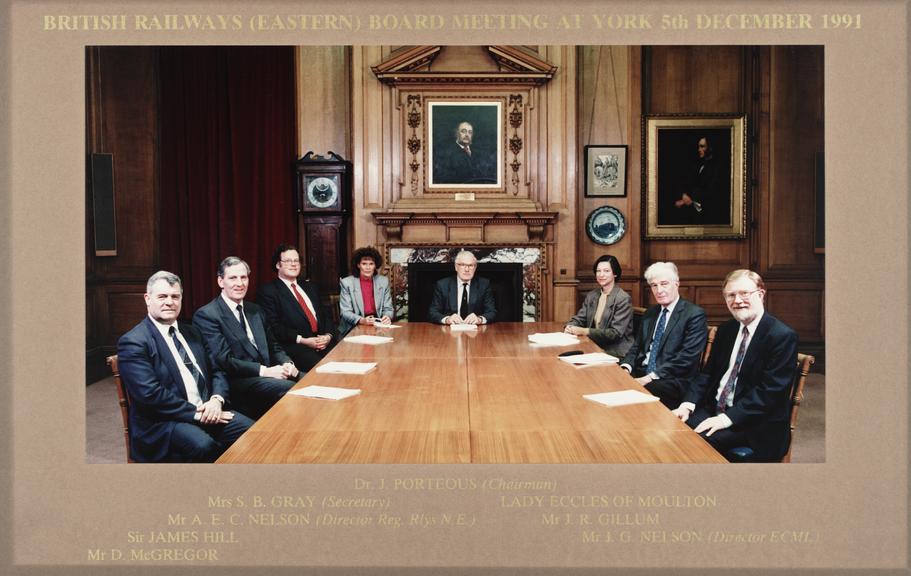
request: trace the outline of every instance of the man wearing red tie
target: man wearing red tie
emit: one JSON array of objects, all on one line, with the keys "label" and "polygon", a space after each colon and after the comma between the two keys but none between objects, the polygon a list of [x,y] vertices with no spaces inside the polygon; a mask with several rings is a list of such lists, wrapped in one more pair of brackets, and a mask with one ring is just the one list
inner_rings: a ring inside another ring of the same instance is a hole
[{"label": "man wearing red tie", "polygon": [[293,245],[281,244],[273,252],[272,263],[277,272],[277,278],[270,283],[260,286],[257,293],[257,300],[263,310],[267,323],[278,342],[302,372],[308,371],[331,349],[336,339],[336,329],[330,313],[322,306],[318,286],[308,281],[297,281],[301,270],[299,253]]},{"label": "man wearing red tie", "polygon": [[723,296],[733,318],[720,326],[707,363],[702,372],[691,384],[683,402],[672,412],[692,427],[720,452],[739,446],[749,446],[756,455],[755,461],[770,462],[779,461],[787,451],[790,441],[790,394],[796,371],[797,347],[797,333],[781,321],[764,311],[764,283],[759,275],[749,270],[740,269],[729,273],[723,285]]}]

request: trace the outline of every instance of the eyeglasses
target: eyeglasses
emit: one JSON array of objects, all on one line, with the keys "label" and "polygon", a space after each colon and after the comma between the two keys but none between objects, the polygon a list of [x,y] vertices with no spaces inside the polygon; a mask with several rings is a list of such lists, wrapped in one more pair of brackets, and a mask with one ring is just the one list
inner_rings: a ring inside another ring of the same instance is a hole
[{"label": "eyeglasses", "polygon": [[300,263],[300,259],[288,259],[286,260],[280,260],[280,262],[287,264],[298,264]]},{"label": "eyeglasses", "polygon": [[731,302],[738,298],[742,300],[747,300],[755,293],[760,291],[760,289],[756,289],[754,290],[746,291],[728,292],[722,293],[726,301]]},{"label": "eyeglasses", "polygon": [[474,268],[478,265],[474,263],[456,263],[457,268],[458,267],[467,268]]}]

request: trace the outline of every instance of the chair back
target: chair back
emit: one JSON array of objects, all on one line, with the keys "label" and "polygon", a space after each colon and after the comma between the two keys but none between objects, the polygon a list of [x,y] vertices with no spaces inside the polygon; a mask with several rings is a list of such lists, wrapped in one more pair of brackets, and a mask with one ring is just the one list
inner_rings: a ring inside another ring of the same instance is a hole
[{"label": "chair back", "polygon": [[633,313],[633,337],[636,338],[638,334],[642,322],[642,318],[647,310],[648,309],[644,307],[634,306],[632,307]]},{"label": "chair back", "polygon": [[129,425],[129,397],[123,385],[118,366],[118,359],[117,355],[112,355],[107,358],[107,363],[111,370],[113,376],[118,397],[123,427],[123,432],[126,450],[127,460],[128,464],[134,462],[131,456],[130,446]]},{"label": "chair back", "polygon": [[797,360],[797,365],[798,371],[791,392],[792,408],[791,406],[790,422],[791,438],[787,452],[780,462],[789,463],[791,460],[791,449],[798,422],[798,411],[804,396],[803,391],[806,380],[812,366],[815,362],[815,356],[798,353]]},{"label": "chair back", "polygon": [[711,325],[707,327],[707,337],[706,346],[703,354],[700,360],[699,366],[700,370],[707,364],[711,351],[718,327]]}]

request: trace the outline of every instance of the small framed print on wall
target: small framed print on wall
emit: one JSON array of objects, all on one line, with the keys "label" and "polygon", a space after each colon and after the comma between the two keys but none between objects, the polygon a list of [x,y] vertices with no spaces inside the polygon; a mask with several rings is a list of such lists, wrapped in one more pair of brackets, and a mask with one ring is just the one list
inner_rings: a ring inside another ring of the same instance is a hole
[{"label": "small framed print on wall", "polygon": [[627,152],[628,148],[624,145],[586,145],[584,149],[585,197],[626,197]]}]

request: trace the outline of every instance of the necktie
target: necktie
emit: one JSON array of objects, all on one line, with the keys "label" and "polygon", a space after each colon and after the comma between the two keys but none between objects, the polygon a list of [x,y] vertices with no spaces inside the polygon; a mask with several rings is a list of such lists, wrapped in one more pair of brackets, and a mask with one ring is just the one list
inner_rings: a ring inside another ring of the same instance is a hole
[{"label": "necktie", "polygon": [[249,335],[247,329],[245,318],[243,311],[243,305],[238,304],[236,308],[238,315],[239,321],[242,331],[254,347],[258,349],[255,339],[252,335],[252,331]]},{"label": "necktie", "polygon": [[243,307],[239,303],[236,307],[237,315],[238,313],[238,319],[242,330],[246,335],[246,324],[243,312]]},{"label": "necktie", "polygon": [[192,375],[197,386],[197,389],[202,396],[202,388],[201,384],[203,377],[195,365],[190,358],[186,350],[177,336],[175,327],[171,326],[168,331],[182,362]]},{"label": "necktie", "polygon": [[301,294],[298,290],[296,283],[291,283],[292,289],[299,304],[306,316],[310,325],[312,334],[318,334],[318,325],[316,319],[305,302]]},{"label": "necktie", "polygon": [[654,337],[650,349],[649,358],[647,366],[647,373],[650,374],[654,372],[656,368],[657,351],[664,333],[666,325],[667,309],[662,307],[662,310]]},{"label": "necktie", "polygon": [[471,156],[471,151],[469,146],[467,144],[463,149],[465,153],[469,156]]},{"label": "necktie", "polygon": [[459,308],[459,315],[464,319],[469,315],[468,292],[468,283],[463,283],[463,287],[460,305]]},{"label": "necktie", "polygon": [[717,406],[717,413],[722,413],[726,410],[728,401],[733,395],[734,389],[742,361],[744,357],[748,342],[749,332],[745,325],[742,331],[742,340],[735,359],[734,365],[718,399]]}]

